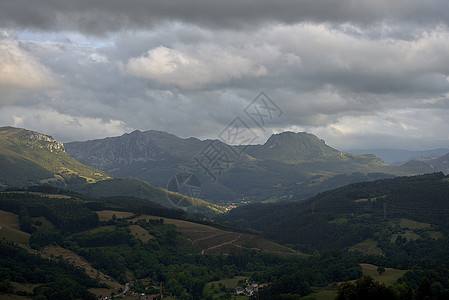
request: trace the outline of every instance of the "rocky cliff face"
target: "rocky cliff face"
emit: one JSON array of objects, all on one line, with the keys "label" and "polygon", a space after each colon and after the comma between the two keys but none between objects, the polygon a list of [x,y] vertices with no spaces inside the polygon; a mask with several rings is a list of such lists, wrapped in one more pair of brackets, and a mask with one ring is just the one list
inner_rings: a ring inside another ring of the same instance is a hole
[{"label": "rocky cliff face", "polygon": [[0,181],[6,185],[21,186],[26,186],[36,184],[50,183],[64,186],[62,185],[81,183],[91,183],[111,178],[108,175],[100,171],[84,165],[77,161],[66,153],[64,145],[51,136],[21,128],[7,127],[0,127]]},{"label": "rocky cliff face", "polygon": [[51,152],[65,152],[64,144],[54,139],[53,137],[42,134],[37,132],[31,131],[27,133],[27,137],[30,141],[30,145],[36,145],[41,148],[43,149],[47,149]]},{"label": "rocky cliff face", "polygon": [[66,152],[63,144],[52,137],[41,133],[20,128],[8,127],[0,127],[0,134],[2,139],[5,144],[9,144],[22,145],[30,149],[36,147],[41,149],[45,149],[53,153]]},{"label": "rocky cliff face", "polygon": [[82,142],[73,142],[64,144],[68,154],[85,164],[104,170],[111,170],[117,165],[127,165],[139,162],[162,162],[169,163],[176,160],[189,159],[196,155],[205,146],[204,142],[194,138],[183,139],[167,133],[158,131],[151,131],[143,132],[135,130],[134,132],[120,136]]}]

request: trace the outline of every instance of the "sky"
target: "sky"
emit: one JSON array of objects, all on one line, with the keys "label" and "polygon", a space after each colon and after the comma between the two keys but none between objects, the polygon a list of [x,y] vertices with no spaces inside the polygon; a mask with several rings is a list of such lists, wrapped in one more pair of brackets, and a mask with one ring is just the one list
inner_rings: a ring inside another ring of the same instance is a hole
[{"label": "sky", "polygon": [[182,137],[217,138],[237,120],[257,136],[251,143],[263,143],[271,134],[286,131],[305,131],[316,135],[338,150],[387,148],[417,150],[449,147],[449,0],[338,0],[197,0],[185,1],[163,0],[42,0],[38,1],[18,0],[12,1],[0,0],[0,126],[14,126],[42,132],[64,142],[117,136],[135,130],[162,130]]}]

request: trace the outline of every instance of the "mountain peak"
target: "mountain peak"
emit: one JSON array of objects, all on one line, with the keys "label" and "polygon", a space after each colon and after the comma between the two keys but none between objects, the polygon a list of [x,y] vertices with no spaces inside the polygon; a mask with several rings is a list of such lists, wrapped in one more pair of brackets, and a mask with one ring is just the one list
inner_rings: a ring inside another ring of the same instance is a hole
[{"label": "mountain peak", "polygon": [[256,158],[269,159],[287,162],[293,162],[320,160],[340,157],[341,152],[327,145],[323,140],[312,134],[305,132],[294,132],[289,131],[275,134],[270,137],[264,145],[257,145],[248,147],[246,153]]},{"label": "mountain peak", "polygon": [[305,132],[297,132],[297,133],[290,131],[279,133],[271,135],[271,136],[264,145],[271,148],[276,147],[289,146],[294,144],[306,146],[310,147],[314,144],[321,144],[325,145],[324,140],[320,139],[316,136],[312,134]]}]

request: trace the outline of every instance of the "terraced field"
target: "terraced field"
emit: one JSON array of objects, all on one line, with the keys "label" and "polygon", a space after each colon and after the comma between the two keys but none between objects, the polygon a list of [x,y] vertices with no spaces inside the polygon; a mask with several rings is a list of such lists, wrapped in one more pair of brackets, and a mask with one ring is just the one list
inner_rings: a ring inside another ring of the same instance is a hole
[{"label": "terraced field", "polygon": [[[161,218],[164,219],[164,224],[172,224],[176,226],[176,230],[189,240],[192,245],[196,245],[201,254],[216,254],[225,255],[229,254],[233,251],[245,248],[261,251],[283,254],[295,254],[296,252],[289,248],[285,247],[264,239],[260,236],[237,232],[227,231],[201,224],[194,223],[186,221],[167,218]],[[132,220],[135,221],[141,219],[160,219],[160,217],[148,216],[140,216]]]}]

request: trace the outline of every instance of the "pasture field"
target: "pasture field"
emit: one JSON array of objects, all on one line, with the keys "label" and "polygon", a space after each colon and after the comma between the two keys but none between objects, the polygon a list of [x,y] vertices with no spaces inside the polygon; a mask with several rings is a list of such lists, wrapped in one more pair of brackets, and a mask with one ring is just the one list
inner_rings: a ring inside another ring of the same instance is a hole
[{"label": "pasture field", "polygon": [[337,288],[318,288],[317,287],[316,292],[314,287],[312,287],[313,293],[301,299],[308,300],[306,299],[315,300],[333,300],[336,298],[337,294]]},{"label": "pasture field", "polygon": [[24,291],[29,293],[33,293],[33,289],[36,287],[40,285],[41,284],[33,284],[23,283],[11,282],[11,285],[14,287],[15,291]]},{"label": "pasture field", "polygon": [[0,211],[0,226],[8,227],[16,229],[20,229],[19,220],[17,215],[12,213],[1,210]]},{"label": "pasture field", "polygon": [[217,281],[210,282],[206,284],[206,287],[211,287],[213,283],[214,286],[215,284],[215,287],[218,287],[220,283],[228,288],[230,288],[234,289],[239,285],[238,282],[242,280],[246,280],[250,278],[243,276],[236,276],[236,277],[228,279],[225,279]]},{"label": "pasture field", "polygon": [[427,232],[431,238],[436,239],[438,239],[444,236],[442,232],[440,231],[427,231]]},{"label": "pasture field", "polygon": [[371,239],[367,239],[367,240],[361,242],[349,248],[350,251],[359,251],[365,254],[372,255],[377,255],[383,251],[381,249],[377,247],[377,243],[375,240]]},{"label": "pasture field", "polygon": [[[204,295],[212,295],[214,299],[223,299],[225,293],[220,288],[224,288],[232,290],[231,295],[232,293],[232,299],[241,300],[246,300],[250,297],[242,295],[237,296],[233,294],[235,289],[239,285],[239,281],[244,281],[248,279],[248,277],[242,276],[235,276],[237,277],[210,282],[206,284],[203,291]],[[245,287],[247,283],[241,283],[240,286]]]},{"label": "pasture field", "polygon": [[371,276],[374,280],[381,282],[388,286],[393,284],[396,280],[403,276],[407,271],[408,270],[402,270],[389,268],[385,268],[385,272],[381,275],[378,274],[377,270],[377,266],[369,264],[360,264],[363,270],[363,274]]},{"label": "pasture field", "polygon": [[27,233],[20,230],[20,228],[18,216],[12,213],[0,210],[0,239],[5,239],[5,240],[17,243],[24,245],[28,244],[30,234]]},{"label": "pasture field", "polygon": [[23,245],[27,245],[29,241],[30,234],[27,233],[13,228],[8,227],[4,227],[0,225],[1,229],[0,230],[0,239],[4,239],[8,241],[9,241]]},{"label": "pasture field", "polygon": [[131,232],[135,237],[139,239],[144,243],[148,242],[150,240],[156,238],[152,235],[146,230],[140,226],[138,225],[130,225],[129,227]]},{"label": "pasture field", "polygon": [[402,228],[407,228],[411,230],[420,229],[429,229],[431,228],[431,224],[422,222],[420,222],[404,218],[401,218],[399,221],[399,226]]},{"label": "pasture field", "polygon": [[[402,270],[389,268],[385,268],[385,273],[379,275],[377,271],[377,266],[369,264],[360,264],[361,268],[362,266],[363,275],[367,275],[372,277],[375,280],[385,284],[385,285],[389,286],[395,283],[397,279],[403,276],[408,270]],[[337,287],[336,286],[332,287],[312,287],[313,293],[301,299],[328,300],[332,300],[336,298],[337,294]]]},{"label": "pasture field", "polygon": [[36,220],[40,221],[42,225],[38,226],[40,227],[48,229],[51,229],[55,227],[48,219],[42,216],[33,218],[32,217],[33,221],[37,221]]},{"label": "pasture field", "polygon": [[127,212],[117,211],[106,210],[102,211],[96,211],[96,212],[99,217],[99,221],[107,221],[111,219],[114,214],[115,214],[117,218],[124,218],[129,217],[134,215],[133,213]]},{"label": "pasture field", "polygon": [[84,231],[87,232],[94,233],[110,231],[114,231],[115,227],[114,225],[108,225],[104,226],[101,226],[91,229]]},{"label": "pasture field", "polygon": [[405,231],[405,233],[401,234],[393,234],[390,240],[391,243],[395,243],[396,240],[398,236],[400,236],[407,239],[407,241],[411,241],[416,240],[423,237],[421,237],[421,236],[412,231]]}]

